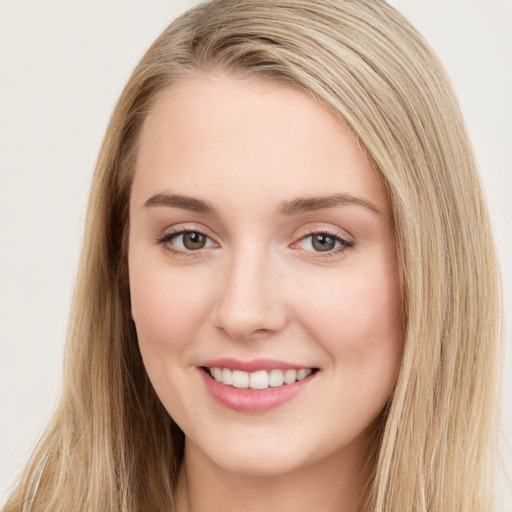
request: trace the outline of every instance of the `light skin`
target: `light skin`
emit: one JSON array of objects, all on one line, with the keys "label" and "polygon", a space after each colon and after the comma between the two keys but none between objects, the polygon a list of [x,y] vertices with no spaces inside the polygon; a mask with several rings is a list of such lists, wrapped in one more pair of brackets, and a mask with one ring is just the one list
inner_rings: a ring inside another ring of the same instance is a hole
[{"label": "light skin", "polygon": [[[177,490],[177,511],[262,511],[359,511],[368,473],[365,468],[377,420],[392,391],[401,359],[403,334],[401,304],[391,210],[385,187],[361,150],[355,137],[327,108],[297,88],[274,83],[235,78],[221,73],[188,77],[158,99],[143,124],[130,201],[129,274],[133,317],[146,369],[159,398],[186,435],[185,455]],[[218,402],[206,388],[201,362],[225,357],[246,361],[265,358],[317,369],[300,393],[277,407],[261,412],[236,411]]]}]

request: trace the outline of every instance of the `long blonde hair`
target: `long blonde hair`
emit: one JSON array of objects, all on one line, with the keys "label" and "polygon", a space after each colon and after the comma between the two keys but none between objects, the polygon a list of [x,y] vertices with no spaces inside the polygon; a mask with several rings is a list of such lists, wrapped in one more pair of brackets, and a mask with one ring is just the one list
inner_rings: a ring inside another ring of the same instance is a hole
[{"label": "long blonde hair", "polygon": [[212,0],[189,11],[172,23],[149,49],[135,69],[115,109],[102,146],[92,186],[83,249],[69,329],[65,361],[64,387],[59,406],[20,482],[6,505],[6,511],[169,511],[183,452],[184,436],[157,399],[143,366],[130,313],[126,250],[130,186],[140,128],[155,99],[187,74],[214,70],[293,84],[314,96],[354,132],[387,187],[394,216],[406,328],[403,362],[382,428],[367,510],[375,512],[476,512],[492,510],[492,483],[500,341],[500,288],[490,226],[471,147],[457,102],[443,69],[423,39],[399,13],[382,0]]}]

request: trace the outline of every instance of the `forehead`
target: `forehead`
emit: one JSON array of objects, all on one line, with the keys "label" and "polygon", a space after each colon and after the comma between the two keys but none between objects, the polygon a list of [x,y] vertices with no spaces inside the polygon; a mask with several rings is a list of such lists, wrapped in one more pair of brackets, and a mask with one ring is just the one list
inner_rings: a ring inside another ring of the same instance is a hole
[{"label": "forehead", "polygon": [[369,198],[383,211],[387,211],[389,206],[384,185],[372,168],[353,133],[321,103],[299,88],[279,83],[243,80],[224,75],[204,75],[186,79],[169,89],[156,100],[144,123],[141,133],[131,200],[140,202],[161,191],[192,195],[217,195],[212,199],[222,201],[252,195],[257,191],[261,199],[266,198],[268,203],[273,201],[290,200],[295,196],[331,194],[335,192],[346,192]]}]

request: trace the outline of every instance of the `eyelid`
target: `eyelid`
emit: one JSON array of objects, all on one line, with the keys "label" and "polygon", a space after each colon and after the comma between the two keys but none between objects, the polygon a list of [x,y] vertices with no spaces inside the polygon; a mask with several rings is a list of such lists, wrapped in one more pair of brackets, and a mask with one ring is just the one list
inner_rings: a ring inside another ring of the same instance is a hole
[{"label": "eyelid", "polygon": [[[338,227],[333,225],[309,225],[297,231],[293,242],[290,247],[301,251],[317,258],[327,258],[340,255],[347,250],[355,247],[355,242],[352,236],[348,235],[345,231]],[[216,236],[211,234],[210,230],[204,226],[194,223],[184,223],[172,226],[166,229],[163,234],[155,238],[155,243],[161,245],[163,249],[176,255],[187,257],[199,257],[203,255],[205,250],[210,250],[215,247],[210,246],[201,248],[196,250],[189,250],[180,248],[168,243],[173,238],[183,234],[192,232],[200,234],[209,240],[218,248],[220,244],[216,240]],[[319,234],[324,234],[337,240],[341,245],[337,247],[326,251],[317,251],[303,248],[298,245],[307,238]]]},{"label": "eyelid", "polygon": [[169,243],[172,238],[188,233],[197,233],[205,237],[218,247],[219,245],[214,235],[210,234],[210,230],[200,225],[193,223],[183,223],[167,228],[162,235],[157,236],[154,240],[157,244],[161,245],[163,249],[174,254],[185,257],[197,257],[203,255],[203,251],[211,249],[211,246],[195,250],[182,249]]},{"label": "eyelid", "polygon": [[343,229],[335,225],[327,223],[311,223],[296,231],[295,238],[300,239],[313,234],[322,233],[338,237],[339,238],[348,242],[354,242],[354,237],[350,233]]},{"label": "eyelid", "polygon": [[[309,225],[301,233],[300,229],[295,237],[296,241],[291,244],[292,248],[304,251],[304,252],[312,255],[317,258],[327,258],[335,256],[339,256],[347,250],[352,248],[356,245],[353,237],[349,236],[346,232],[337,227],[333,226],[318,225],[314,226]],[[312,235],[325,234],[339,241],[341,245],[338,247],[328,251],[317,251],[305,249],[296,246],[300,243]]]},{"label": "eyelid", "polygon": [[208,237],[213,240],[217,238],[215,234],[212,231],[212,230],[201,224],[193,222],[182,222],[177,224],[169,226],[162,230],[162,235],[158,236],[159,239],[168,235],[175,235],[186,232],[196,232]]}]

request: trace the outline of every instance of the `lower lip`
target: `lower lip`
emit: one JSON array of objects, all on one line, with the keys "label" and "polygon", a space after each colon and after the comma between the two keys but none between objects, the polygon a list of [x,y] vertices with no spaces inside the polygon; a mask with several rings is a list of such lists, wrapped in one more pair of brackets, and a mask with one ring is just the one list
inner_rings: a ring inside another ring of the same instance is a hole
[{"label": "lower lip", "polygon": [[213,397],[215,399],[224,406],[237,411],[250,412],[263,412],[276,408],[292,399],[302,391],[312,381],[316,374],[314,373],[303,379],[292,384],[288,384],[276,387],[269,387],[263,390],[258,390],[242,389],[220,383],[211,377],[204,370],[200,369],[203,379],[208,390]]}]

